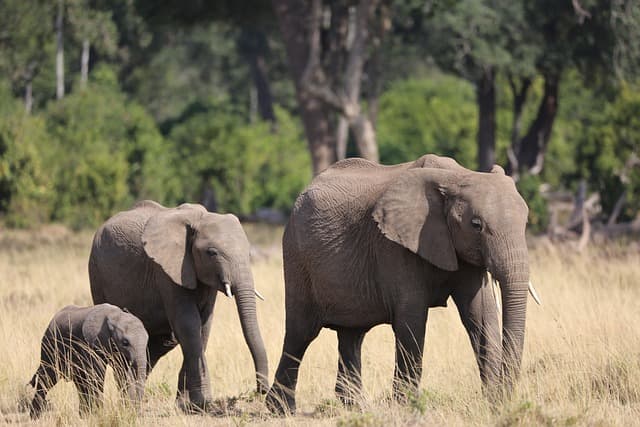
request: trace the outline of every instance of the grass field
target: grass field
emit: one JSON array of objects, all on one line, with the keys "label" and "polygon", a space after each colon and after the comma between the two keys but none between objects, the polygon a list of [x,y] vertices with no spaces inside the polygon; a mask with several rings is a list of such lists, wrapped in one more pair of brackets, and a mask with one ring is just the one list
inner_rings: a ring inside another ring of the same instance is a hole
[{"label": "grass field", "polygon": [[[481,397],[479,376],[470,345],[453,304],[430,311],[425,350],[424,373],[420,393],[404,406],[389,401],[394,354],[393,337],[389,326],[378,326],[366,336],[363,351],[363,379],[366,393],[360,409],[345,409],[334,400],[333,392],[337,363],[337,342],[334,331],[325,330],[310,347],[302,364],[298,389],[298,415],[284,419],[271,417],[251,392],[255,387],[253,365],[243,340],[233,301],[220,297],[215,310],[214,324],[207,352],[214,395],[227,414],[216,417],[180,414],[173,406],[181,354],[176,349],[160,362],[148,380],[144,408],[139,415],[119,405],[113,379],[108,376],[104,409],[83,420],[77,414],[78,399],[71,383],[60,383],[49,395],[53,408],[38,421],[38,425],[243,425],[252,423],[276,425],[342,425],[347,426],[396,425],[640,425],[640,250],[638,244],[591,247],[579,255],[569,245],[556,247],[541,239],[531,244],[531,276],[544,303],[540,307],[530,301],[521,381],[510,400],[494,409]],[[38,364],[40,337],[53,313],[66,304],[91,304],[86,264],[91,240],[90,233],[73,234],[54,225],[36,232],[0,231],[0,423],[29,423],[22,402],[32,394],[26,384]],[[259,319],[270,362],[270,380],[279,359],[284,331],[284,292],[278,236],[281,230],[247,226],[250,239],[257,247],[253,269],[256,285],[267,301],[258,303]]]}]

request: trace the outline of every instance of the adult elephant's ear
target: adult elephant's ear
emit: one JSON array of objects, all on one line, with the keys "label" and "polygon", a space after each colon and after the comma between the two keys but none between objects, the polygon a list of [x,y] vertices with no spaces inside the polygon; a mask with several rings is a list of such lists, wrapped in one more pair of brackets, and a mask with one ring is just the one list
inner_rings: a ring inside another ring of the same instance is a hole
[{"label": "adult elephant's ear", "polygon": [[206,210],[196,205],[182,205],[178,208],[160,211],[148,220],[142,234],[142,242],[146,253],[176,284],[189,289],[195,289],[197,285],[196,275],[191,248],[191,243],[195,230],[195,226]]},{"label": "adult elephant's ear", "polygon": [[435,266],[448,271],[453,271],[459,269],[455,250],[447,224],[445,213],[445,198],[448,190],[446,182],[452,178],[452,172],[444,170],[430,169],[412,169],[404,173],[391,184],[383,193],[376,203],[372,215],[382,233],[391,240],[401,245],[425,259]]}]

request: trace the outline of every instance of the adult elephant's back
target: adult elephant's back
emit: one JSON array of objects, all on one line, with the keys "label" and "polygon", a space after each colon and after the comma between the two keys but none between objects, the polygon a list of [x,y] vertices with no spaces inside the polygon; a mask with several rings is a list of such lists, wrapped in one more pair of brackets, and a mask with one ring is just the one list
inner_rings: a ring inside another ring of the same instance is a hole
[{"label": "adult elephant's back", "polygon": [[[152,201],[145,201],[135,205],[132,209],[118,213],[105,222],[95,233],[89,260],[89,270],[91,293],[94,304],[110,303],[128,310],[141,319],[146,328],[153,327],[154,319],[158,319],[157,307],[162,306],[159,295],[155,287],[149,285],[155,269],[153,262],[146,257],[142,240],[142,234],[146,223],[157,211],[167,209]],[[145,298],[139,298],[143,294]],[[150,309],[156,307],[155,311]]]}]

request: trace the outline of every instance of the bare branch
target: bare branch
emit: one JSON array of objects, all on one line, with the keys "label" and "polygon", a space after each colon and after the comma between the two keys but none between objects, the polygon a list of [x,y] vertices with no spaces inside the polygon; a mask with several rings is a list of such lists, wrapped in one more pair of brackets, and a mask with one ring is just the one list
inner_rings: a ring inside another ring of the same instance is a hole
[{"label": "bare branch", "polygon": [[591,14],[580,5],[579,0],[572,0],[572,4],[575,12],[578,17],[578,21],[581,25],[582,24],[586,18],[591,18]]}]

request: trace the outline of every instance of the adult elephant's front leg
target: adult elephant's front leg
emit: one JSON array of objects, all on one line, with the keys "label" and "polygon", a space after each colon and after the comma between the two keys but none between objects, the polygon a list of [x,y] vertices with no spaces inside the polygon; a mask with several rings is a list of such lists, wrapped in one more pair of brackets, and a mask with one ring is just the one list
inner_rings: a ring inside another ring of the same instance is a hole
[{"label": "adult elephant's front leg", "polygon": [[417,391],[421,379],[422,371],[422,363],[424,344],[427,316],[427,309],[423,304],[418,307],[405,307],[401,310],[398,310],[392,324],[396,340],[396,354],[393,389],[394,398],[401,401],[406,399],[407,395]]},{"label": "adult elephant's front leg", "polygon": [[196,409],[205,410],[211,399],[211,393],[202,337],[202,320],[195,304],[182,307],[176,307],[172,322],[172,328],[178,342],[180,343],[183,355],[183,363],[179,375],[177,401],[181,408],[187,411]]}]

